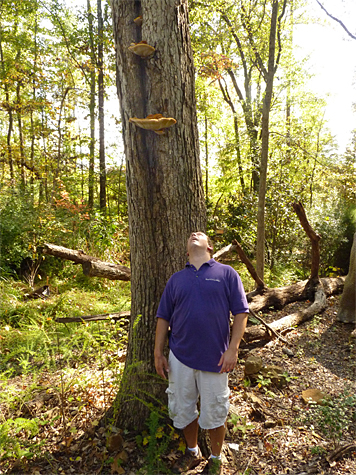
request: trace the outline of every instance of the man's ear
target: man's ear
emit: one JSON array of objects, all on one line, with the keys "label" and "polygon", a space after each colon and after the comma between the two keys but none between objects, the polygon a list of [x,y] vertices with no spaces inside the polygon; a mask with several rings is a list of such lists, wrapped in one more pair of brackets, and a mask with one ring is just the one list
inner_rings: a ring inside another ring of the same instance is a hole
[{"label": "man's ear", "polygon": [[213,251],[213,247],[208,245],[207,249],[210,251]]}]

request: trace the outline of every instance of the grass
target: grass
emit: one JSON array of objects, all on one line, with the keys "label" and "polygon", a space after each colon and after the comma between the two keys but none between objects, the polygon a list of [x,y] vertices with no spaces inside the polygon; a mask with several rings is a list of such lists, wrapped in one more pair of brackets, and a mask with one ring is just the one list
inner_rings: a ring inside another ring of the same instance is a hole
[{"label": "grass", "polygon": [[74,317],[117,312],[130,309],[130,291],[129,284],[122,282],[88,282],[84,279],[78,278],[71,280],[57,281],[52,288],[52,296],[47,300],[31,300],[25,301],[23,297],[26,287],[23,283],[10,280],[3,280],[0,284],[0,292],[3,296],[0,311],[0,346],[1,350],[0,363],[0,373],[7,373],[26,374],[38,367],[50,368],[56,360],[56,354],[60,348],[62,356],[66,360],[96,350],[95,343],[102,335],[109,336],[105,341],[112,339],[117,345],[123,335],[118,326],[102,322],[93,322],[89,324],[62,324],[55,322],[55,318],[62,317]]},{"label": "grass", "polygon": [[46,300],[24,300],[24,294],[30,290],[25,283],[7,278],[0,279],[0,292],[2,296],[0,308],[0,457],[7,459],[22,457],[31,457],[39,451],[39,439],[35,437],[42,424],[49,423],[32,417],[24,419],[21,415],[29,402],[35,398],[37,394],[48,391],[41,381],[51,375],[51,389],[63,403],[68,404],[74,400],[79,407],[81,395],[86,394],[87,400],[96,387],[105,387],[103,401],[99,401],[96,393],[95,401],[101,406],[107,407],[105,390],[115,392],[124,365],[117,360],[118,350],[127,344],[127,327],[126,322],[115,323],[108,321],[62,324],[54,320],[59,317],[73,317],[117,312],[130,310],[130,283],[85,278],[82,274],[68,275],[64,277],[53,279],[50,284],[51,296]]}]

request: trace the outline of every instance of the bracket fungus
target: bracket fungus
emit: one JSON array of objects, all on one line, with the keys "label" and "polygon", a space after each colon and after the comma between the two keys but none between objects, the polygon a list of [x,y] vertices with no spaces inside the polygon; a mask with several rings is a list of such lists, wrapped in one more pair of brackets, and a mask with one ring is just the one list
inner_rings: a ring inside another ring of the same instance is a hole
[{"label": "bracket fungus", "polygon": [[155,50],[155,48],[149,45],[148,45],[146,41],[142,41],[138,43],[131,43],[131,44],[128,48],[131,52],[141,57],[141,58],[145,58],[151,55]]},{"label": "bracket fungus", "polygon": [[157,134],[161,135],[165,134],[164,129],[172,126],[177,122],[174,118],[167,118],[160,114],[152,114],[154,115],[149,115],[145,118],[138,118],[134,117],[129,119],[129,122],[133,123],[138,126],[142,128],[147,130],[151,130]]},{"label": "bracket fungus", "polygon": [[143,22],[143,17],[141,16],[136,17],[134,20],[133,20],[136,25],[140,27],[141,27]]}]

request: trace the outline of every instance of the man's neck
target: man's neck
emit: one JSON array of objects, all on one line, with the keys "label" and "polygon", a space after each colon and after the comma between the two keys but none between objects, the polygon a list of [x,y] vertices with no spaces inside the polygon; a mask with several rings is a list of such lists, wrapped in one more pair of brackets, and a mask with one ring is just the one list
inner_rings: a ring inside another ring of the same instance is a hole
[{"label": "man's neck", "polygon": [[194,266],[197,270],[205,263],[209,261],[211,258],[210,254],[208,253],[201,254],[199,253],[189,254],[189,260],[190,264]]}]

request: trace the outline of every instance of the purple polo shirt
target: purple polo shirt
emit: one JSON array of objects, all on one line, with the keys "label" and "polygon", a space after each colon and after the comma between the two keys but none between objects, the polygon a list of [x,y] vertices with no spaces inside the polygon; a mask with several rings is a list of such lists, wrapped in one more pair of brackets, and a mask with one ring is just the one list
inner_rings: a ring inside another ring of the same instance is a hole
[{"label": "purple polo shirt", "polygon": [[213,258],[202,265],[198,271],[192,264],[187,263],[185,269],[172,275],[167,284],[162,296],[156,316],[169,322],[171,330],[169,341],[170,348],[178,360],[187,366],[199,370],[213,372],[220,372],[218,361],[229,346],[230,324],[230,310],[233,315],[240,313],[248,313],[248,305],[242,282],[237,272],[231,267],[217,262]]}]

